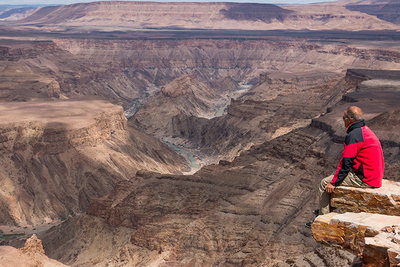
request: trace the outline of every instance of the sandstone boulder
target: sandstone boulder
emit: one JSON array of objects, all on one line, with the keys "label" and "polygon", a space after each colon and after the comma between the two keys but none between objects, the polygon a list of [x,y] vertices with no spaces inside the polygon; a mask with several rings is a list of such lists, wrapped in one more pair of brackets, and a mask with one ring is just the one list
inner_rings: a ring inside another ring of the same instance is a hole
[{"label": "sandstone boulder", "polygon": [[370,189],[338,186],[335,190],[331,199],[331,206],[345,212],[349,211],[356,212],[365,212],[400,216],[400,183],[388,180],[383,180],[382,187]]}]

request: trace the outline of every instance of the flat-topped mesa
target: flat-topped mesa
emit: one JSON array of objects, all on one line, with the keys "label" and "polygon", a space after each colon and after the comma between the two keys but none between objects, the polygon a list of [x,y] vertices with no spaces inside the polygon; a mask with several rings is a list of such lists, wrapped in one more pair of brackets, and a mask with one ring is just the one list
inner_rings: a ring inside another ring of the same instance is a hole
[{"label": "flat-topped mesa", "polygon": [[365,212],[400,216],[400,182],[397,182],[383,179],[382,183],[382,187],[369,189],[339,186],[337,187],[331,197],[331,207],[338,209],[344,212]]},{"label": "flat-topped mesa", "polygon": [[60,153],[70,148],[85,146],[94,146],[105,141],[110,139],[112,134],[123,134],[127,128],[127,121],[124,116],[122,107],[114,105],[105,101],[97,100],[91,100],[89,101],[66,101],[44,102],[9,102],[0,104],[0,150],[7,151],[30,151],[34,154],[38,153],[51,154],[55,154]]}]

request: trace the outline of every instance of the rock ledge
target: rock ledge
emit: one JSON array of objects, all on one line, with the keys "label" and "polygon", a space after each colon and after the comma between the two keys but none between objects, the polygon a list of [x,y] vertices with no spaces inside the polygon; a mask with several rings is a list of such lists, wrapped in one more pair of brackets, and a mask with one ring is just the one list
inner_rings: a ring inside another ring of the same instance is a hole
[{"label": "rock ledge", "polygon": [[334,212],[324,215],[318,216],[312,226],[312,231],[314,239],[318,242],[331,246],[339,247],[350,251],[362,258],[363,266],[400,266],[400,200],[400,183],[384,179],[382,188],[374,189],[368,189],[345,187],[337,187],[331,199],[332,206],[339,212],[346,211],[342,214]]}]

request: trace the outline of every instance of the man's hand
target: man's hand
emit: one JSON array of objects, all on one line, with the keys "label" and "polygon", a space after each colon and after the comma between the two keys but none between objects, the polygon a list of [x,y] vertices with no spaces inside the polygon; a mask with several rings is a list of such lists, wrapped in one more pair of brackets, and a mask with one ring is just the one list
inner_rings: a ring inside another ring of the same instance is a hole
[{"label": "man's hand", "polygon": [[328,193],[333,193],[335,188],[335,186],[330,183],[325,187],[325,191]]}]

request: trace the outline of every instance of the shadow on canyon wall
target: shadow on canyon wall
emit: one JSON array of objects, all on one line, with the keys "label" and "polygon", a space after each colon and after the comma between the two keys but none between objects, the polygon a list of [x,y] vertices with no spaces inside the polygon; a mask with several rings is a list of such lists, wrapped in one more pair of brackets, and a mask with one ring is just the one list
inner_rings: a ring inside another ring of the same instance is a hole
[{"label": "shadow on canyon wall", "polygon": [[273,20],[284,21],[285,17],[289,14],[295,11],[285,9],[281,7],[275,5],[265,4],[231,3],[227,3],[227,9],[221,9],[220,13],[224,15],[226,18],[236,20],[244,20],[255,21],[260,20],[269,23]]}]

